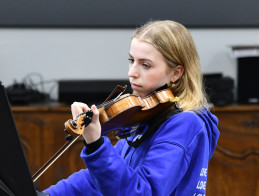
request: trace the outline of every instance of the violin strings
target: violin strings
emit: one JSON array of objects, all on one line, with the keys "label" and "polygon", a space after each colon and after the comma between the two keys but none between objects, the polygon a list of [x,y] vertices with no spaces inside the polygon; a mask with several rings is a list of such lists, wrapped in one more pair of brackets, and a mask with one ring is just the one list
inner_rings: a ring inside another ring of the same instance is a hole
[{"label": "violin strings", "polygon": [[113,99],[98,105],[99,106],[96,106],[98,109],[102,107],[103,107],[107,106],[111,104],[115,101],[117,101],[115,99],[117,98]]}]

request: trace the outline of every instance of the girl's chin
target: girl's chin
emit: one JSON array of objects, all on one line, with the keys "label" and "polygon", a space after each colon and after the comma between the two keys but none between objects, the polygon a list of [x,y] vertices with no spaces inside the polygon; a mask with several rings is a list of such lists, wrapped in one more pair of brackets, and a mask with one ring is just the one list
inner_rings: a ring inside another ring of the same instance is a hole
[{"label": "girl's chin", "polygon": [[135,90],[134,89],[132,94],[136,95],[137,96],[141,96],[138,94],[140,93]]},{"label": "girl's chin", "polygon": [[133,90],[133,94],[137,96],[142,97],[142,98],[146,96],[146,95],[143,94],[143,93]]}]

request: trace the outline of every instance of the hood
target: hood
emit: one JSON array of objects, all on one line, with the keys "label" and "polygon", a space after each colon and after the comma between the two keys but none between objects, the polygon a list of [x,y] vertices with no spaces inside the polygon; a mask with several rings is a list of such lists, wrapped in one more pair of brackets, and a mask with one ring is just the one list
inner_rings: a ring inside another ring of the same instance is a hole
[{"label": "hood", "polygon": [[203,120],[206,126],[208,134],[210,148],[209,151],[209,158],[211,158],[215,150],[220,133],[217,126],[218,126],[218,118],[213,114],[206,108],[200,112],[197,113],[199,117]]}]

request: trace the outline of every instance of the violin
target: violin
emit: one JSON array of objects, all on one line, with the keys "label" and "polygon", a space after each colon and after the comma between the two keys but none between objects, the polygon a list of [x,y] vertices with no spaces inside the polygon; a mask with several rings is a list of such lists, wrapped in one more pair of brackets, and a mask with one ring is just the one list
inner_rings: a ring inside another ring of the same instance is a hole
[{"label": "violin", "polygon": [[[102,104],[97,107],[99,111],[99,118],[101,125],[102,135],[105,135],[114,130],[123,131],[122,127],[130,127],[145,122],[150,119],[157,115],[177,102],[179,99],[173,95],[172,91],[168,88],[160,90],[156,90],[149,95],[143,98],[139,96],[132,94],[126,95],[121,98],[109,101]],[[91,110],[89,110],[78,115],[74,121],[70,119],[65,122],[65,129],[69,134],[74,135],[79,135],[83,133],[85,127],[86,127],[90,124],[93,113]],[[124,134],[120,133],[116,135],[120,135],[120,139]]]},{"label": "violin", "polygon": [[[156,90],[147,96],[143,98],[137,95],[131,94],[120,96],[122,93],[114,99],[108,101],[111,96],[113,95],[117,88],[123,91],[127,87],[117,86],[111,94],[105,101],[105,102],[97,107],[99,111],[99,118],[101,125],[102,131],[102,135],[106,135],[112,131],[118,130],[119,131],[116,136],[120,138],[126,137],[126,134],[119,132],[124,130],[122,127],[130,127],[147,121],[169,108],[178,102],[179,98],[174,96],[171,90],[165,85]],[[69,134],[66,139],[68,140],[33,176],[32,177],[34,183],[56,160],[76,141],[77,141],[83,132],[85,127],[86,127],[90,124],[93,113],[91,110],[89,110],[78,115],[75,120],[70,119],[65,122],[65,131]]]}]

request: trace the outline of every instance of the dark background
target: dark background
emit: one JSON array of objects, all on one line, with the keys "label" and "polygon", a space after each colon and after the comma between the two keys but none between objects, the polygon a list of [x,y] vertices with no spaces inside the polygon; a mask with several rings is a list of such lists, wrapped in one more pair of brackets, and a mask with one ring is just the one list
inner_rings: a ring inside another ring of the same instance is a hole
[{"label": "dark background", "polygon": [[214,1],[206,0],[0,0],[0,27],[74,27],[87,27],[132,28],[140,25],[151,19],[167,19],[174,20],[183,24],[188,27],[201,28],[220,27],[224,28],[239,27],[259,27],[259,1],[253,0],[218,0]]}]

